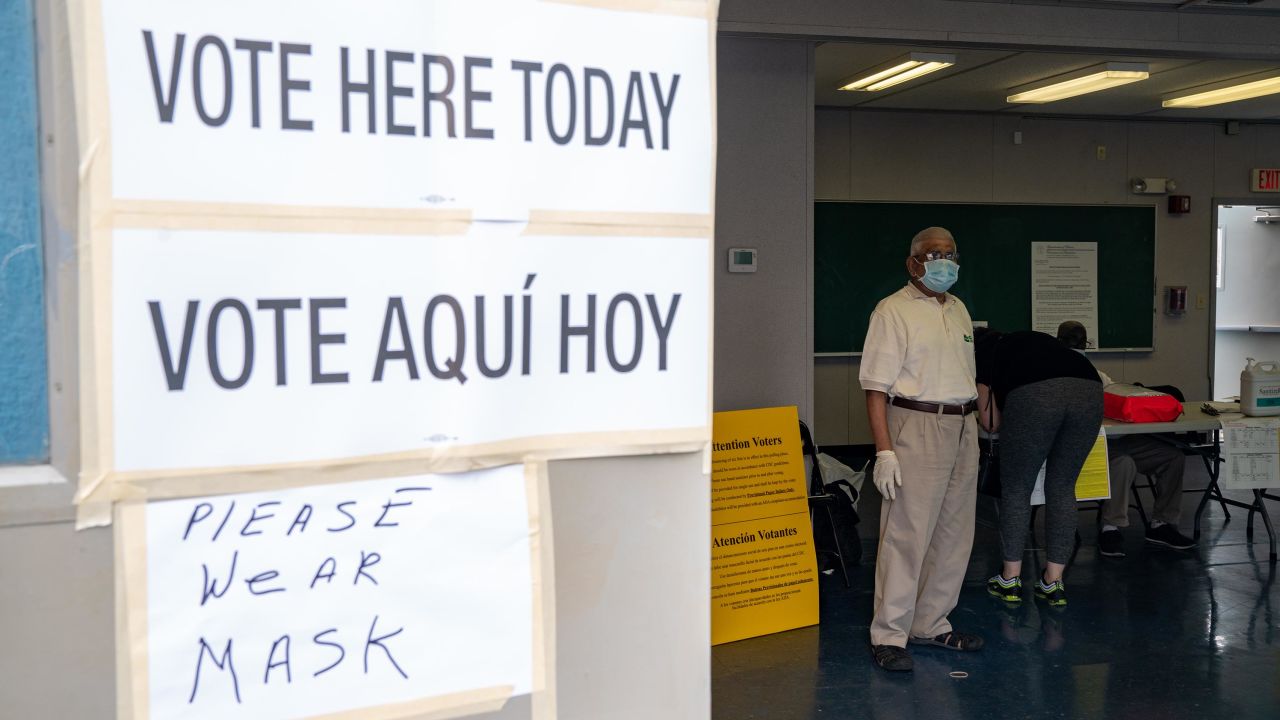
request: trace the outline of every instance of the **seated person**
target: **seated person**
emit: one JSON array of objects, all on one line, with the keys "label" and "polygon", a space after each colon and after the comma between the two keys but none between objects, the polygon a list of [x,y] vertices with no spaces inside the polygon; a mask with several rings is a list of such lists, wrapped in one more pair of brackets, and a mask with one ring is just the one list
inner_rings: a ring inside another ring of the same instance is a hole
[{"label": "seated person", "polygon": [[[1193,548],[1197,542],[1179,532],[1178,527],[1180,517],[1185,457],[1179,449],[1159,439],[1146,435],[1130,435],[1108,440],[1110,497],[1102,506],[1102,527],[1098,540],[1099,553],[1108,557],[1124,557],[1122,528],[1128,526],[1128,512],[1133,483],[1138,473],[1149,475],[1154,481],[1156,498],[1150,527],[1146,532],[1146,542],[1179,550]],[[1088,344],[1085,327],[1077,321],[1065,321],[1058,327],[1057,336],[1064,344],[1082,353]],[[1105,373],[1098,370],[1104,388],[1113,382]]]}]

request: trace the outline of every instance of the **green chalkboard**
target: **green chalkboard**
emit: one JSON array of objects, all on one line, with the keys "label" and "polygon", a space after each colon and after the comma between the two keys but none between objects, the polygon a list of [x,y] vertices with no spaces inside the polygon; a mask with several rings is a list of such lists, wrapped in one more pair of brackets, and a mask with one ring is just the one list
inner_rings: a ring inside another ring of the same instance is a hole
[{"label": "green chalkboard", "polygon": [[907,280],[904,265],[912,236],[927,226],[942,226],[954,233],[961,256],[961,275],[952,292],[965,302],[974,320],[984,320],[1005,331],[1031,328],[1031,247],[1033,242],[1098,242],[1099,326],[1095,342],[1100,349],[1153,348],[1155,228],[1155,212],[1152,206],[1013,205],[821,202],[815,206],[815,353],[860,353],[872,311],[879,300],[903,286]]}]

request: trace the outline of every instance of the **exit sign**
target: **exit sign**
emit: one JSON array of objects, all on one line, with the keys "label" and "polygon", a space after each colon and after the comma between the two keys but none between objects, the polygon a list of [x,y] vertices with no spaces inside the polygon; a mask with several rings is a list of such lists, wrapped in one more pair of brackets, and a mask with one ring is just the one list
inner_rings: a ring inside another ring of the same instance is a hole
[{"label": "exit sign", "polygon": [[1280,193],[1280,168],[1259,168],[1252,170],[1252,177],[1251,188],[1252,192],[1265,192]]}]

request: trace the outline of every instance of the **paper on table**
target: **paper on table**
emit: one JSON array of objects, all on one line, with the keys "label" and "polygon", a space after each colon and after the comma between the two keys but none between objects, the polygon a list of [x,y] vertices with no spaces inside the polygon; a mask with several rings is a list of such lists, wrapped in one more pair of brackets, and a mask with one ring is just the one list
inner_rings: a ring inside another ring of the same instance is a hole
[{"label": "paper on table", "polygon": [[1243,418],[1224,421],[1223,426],[1225,439],[1223,447],[1224,455],[1222,486],[1229,489],[1251,489],[1280,487],[1280,418]]},{"label": "paper on table", "polygon": [[1240,402],[1207,401],[1201,404],[1201,409],[1208,414],[1213,415],[1240,414]]},{"label": "paper on table", "polygon": [[1076,482],[1076,497],[1077,501],[1106,499],[1110,498],[1109,461],[1108,450],[1105,433],[1100,429],[1093,448],[1087,457]]}]

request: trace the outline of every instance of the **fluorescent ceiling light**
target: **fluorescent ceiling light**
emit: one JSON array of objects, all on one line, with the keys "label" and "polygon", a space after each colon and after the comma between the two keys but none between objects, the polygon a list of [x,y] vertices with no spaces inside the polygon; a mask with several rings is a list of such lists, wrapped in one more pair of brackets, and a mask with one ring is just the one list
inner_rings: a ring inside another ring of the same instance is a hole
[{"label": "fluorescent ceiling light", "polygon": [[1232,84],[1164,100],[1161,106],[1167,108],[1198,108],[1253,98],[1280,92],[1280,77],[1272,70],[1271,76],[1241,83],[1238,78]]},{"label": "fluorescent ceiling light", "polygon": [[1107,63],[1102,65],[1092,66],[1066,76],[1060,76],[1051,83],[1028,88],[1007,97],[1007,102],[1016,104],[1029,103],[1047,103],[1147,79],[1149,75],[1147,63]]},{"label": "fluorescent ceiling light", "polygon": [[867,86],[867,91],[878,91],[953,65],[952,62],[931,61],[917,66],[899,74],[889,77]]},{"label": "fluorescent ceiling light", "polygon": [[839,89],[849,91],[878,91],[916,78],[935,71],[954,65],[956,59],[954,55],[948,54],[914,52],[890,62],[870,69],[842,83]]}]

